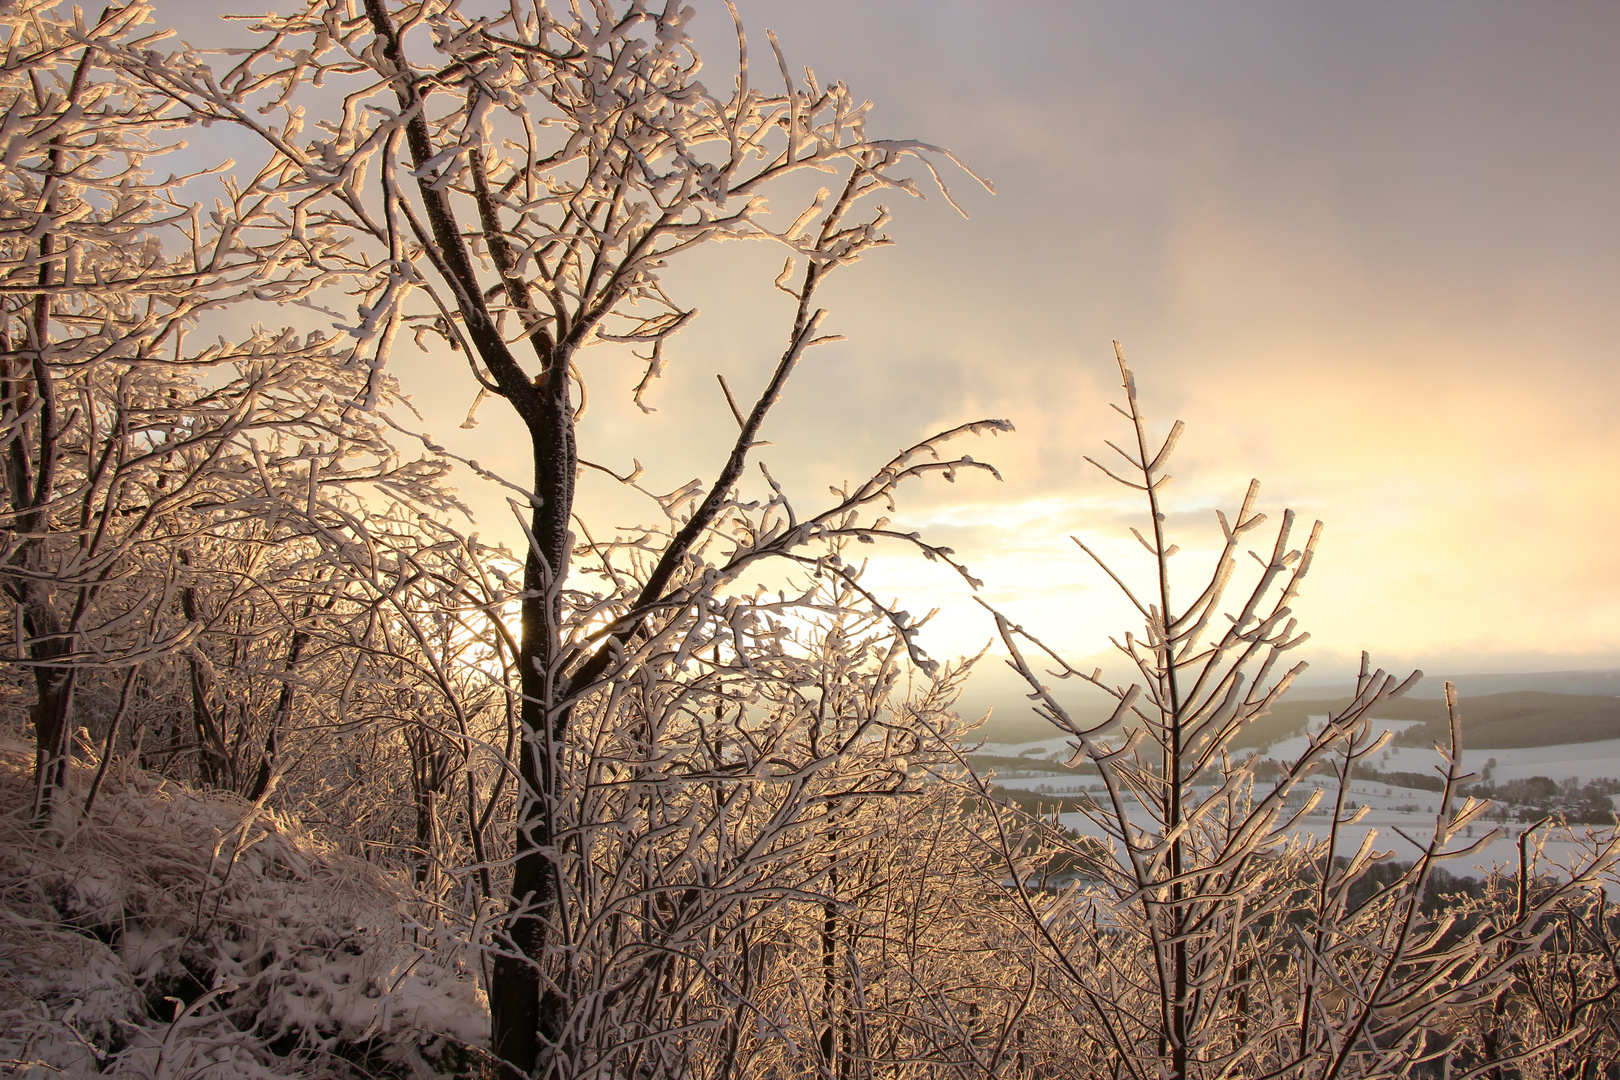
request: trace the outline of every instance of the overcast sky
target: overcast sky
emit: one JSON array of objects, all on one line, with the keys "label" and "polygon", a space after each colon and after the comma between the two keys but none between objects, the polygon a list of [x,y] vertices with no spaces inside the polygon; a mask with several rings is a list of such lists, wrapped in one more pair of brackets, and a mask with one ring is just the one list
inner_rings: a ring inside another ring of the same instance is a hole
[{"label": "overcast sky", "polygon": [[1012,417],[1021,433],[985,455],[1006,465],[1007,484],[952,493],[972,506],[939,504],[997,600],[1078,648],[1101,632],[1085,610],[1105,585],[1063,536],[1117,534],[1119,526],[1078,456],[1123,433],[1101,403],[1114,384],[1110,338],[1124,342],[1153,414],[1189,423],[1172,497],[1188,509],[1236,499],[1249,475],[1263,478],[1266,503],[1324,519],[1328,531],[1300,612],[1320,645],[1448,670],[1612,665],[1620,661],[1620,570],[1616,570],[1620,286],[1620,10],[1608,5],[1423,4],[883,3],[748,3],[744,20],[775,29],[794,62],[843,79],[876,102],[876,126],[946,144],[997,184],[994,199],[963,187],[968,223],[937,205],[907,209],[895,229],[900,245],[858,269],[860,288],[834,313],[854,330],[846,362],[875,406],[853,421],[862,435],[885,422],[923,427],[980,413]]},{"label": "overcast sky", "polygon": [[[967,449],[1002,468],[1004,483],[975,479],[913,491],[902,517],[960,551],[987,584],[982,596],[1076,656],[1135,626],[1067,536],[1081,534],[1134,567],[1119,539],[1134,509],[1080,460],[1127,433],[1106,403],[1119,397],[1110,339],[1123,341],[1160,431],[1178,416],[1188,423],[1169,495],[1187,572],[1215,535],[1213,507],[1235,505],[1251,475],[1263,480],[1262,507],[1277,520],[1284,505],[1327,524],[1316,567],[1299,606],[1322,678],[1340,676],[1363,647],[1380,662],[1450,672],[1620,666],[1620,507],[1613,474],[1620,463],[1620,301],[1620,8],[1610,4],[917,2],[890,0],[737,0],[760,61],[770,27],[796,70],[806,65],[874,100],[873,132],[945,144],[996,186],[994,197],[949,173],[968,220],[938,199],[895,205],[894,246],[842,273],[825,292],[829,329],[850,339],[812,355],[767,431],[773,468],[810,507],[828,482],[862,477],[901,445],[966,418],[1009,417],[1019,431]],[[713,376],[723,371],[741,393],[758,386],[783,341],[787,301],[769,287],[781,256],[732,243],[669,270],[672,291],[703,314],[678,344],[649,418],[628,406],[629,367],[601,361],[586,423],[587,452],[615,466],[637,456],[664,487],[715,471],[730,421]],[[396,366],[440,437],[456,433],[470,454],[519,476],[522,441],[491,405],[476,432],[455,433],[466,406],[464,372],[402,350]],[[978,648],[992,633],[981,611],[934,566],[897,556],[874,573],[911,611],[944,605],[929,642],[937,655]],[[724,92],[734,71],[734,38],[723,3],[693,0],[710,83]],[[221,9],[187,2],[187,17]]]}]

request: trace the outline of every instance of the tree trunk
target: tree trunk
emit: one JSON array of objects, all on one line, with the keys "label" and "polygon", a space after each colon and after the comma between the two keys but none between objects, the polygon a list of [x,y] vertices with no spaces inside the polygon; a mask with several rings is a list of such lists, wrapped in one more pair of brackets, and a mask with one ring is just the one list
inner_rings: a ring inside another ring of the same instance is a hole
[{"label": "tree trunk", "polygon": [[[513,356],[488,307],[454,209],[446,192],[419,174],[418,189],[436,250],[434,263],[454,292],[468,339],[531,436],[535,503],[531,516],[532,537],[525,565],[522,625],[518,656],[522,700],[518,806],[506,947],[495,961],[490,983],[493,1049],[515,1075],[533,1075],[545,1042],[554,1046],[560,1033],[564,1004],[554,989],[541,993],[541,969],[550,921],[557,917],[559,890],[551,849],[557,764],[555,750],[567,726],[567,713],[554,708],[562,673],[551,670],[557,654],[560,609],[557,588],[568,566],[567,528],[572,510],[576,461],[573,411],[568,400],[568,342],[556,341],[536,322],[529,338],[542,368],[532,379]],[[384,55],[399,74],[395,87],[402,109],[415,114],[406,124],[406,144],[415,168],[422,170],[437,151],[422,110],[422,91],[403,52],[399,29],[383,0],[365,0],[365,8]],[[512,275],[512,258],[499,229],[486,220],[483,231],[511,302],[521,311],[532,312],[524,284]]]},{"label": "tree trunk", "polygon": [[[507,948],[495,959],[490,986],[494,1054],[522,1075],[532,1075],[560,1039],[566,1003],[555,988],[542,989],[542,964],[551,921],[559,915],[560,883],[552,849],[555,836],[555,800],[558,790],[559,757],[571,710],[560,710],[550,719],[556,687],[550,663],[555,653],[557,611],[554,589],[546,588],[550,575],[538,552],[531,549],[525,564],[525,594],[519,656],[521,693],[519,769],[521,786],[515,836]],[[536,540],[542,538],[543,514],[537,508],[531,521]]]},{"label": "tree trunk", "polygon": [[423,777],[417,788],[415,799],[415,824],[416,864],[413,870],[413,880],[418,889],[422,889],[430,876],[433,864],[433,851],[435,808],[437,790],[430,786],[432,777]]},{"label": "tree trunk", "polygon": [[[214,713],[212,702],[215,696],[214,680],[206,658],[195,645],[187,654],[192,703],[193,729],[198,748],[198,771],[202,783],[213,788],[228,786],[234,788],[232,764],[226,750],[224,737]],[[194,624],[202,622],[197,591],[194,586],[187,586],[182,592],[182,607],[186,619]],[[190,558],[183,552],[180,561],[190,567]]]},{"label": "tree trunk", "polygon": [[[290,719],[295,695],[292,674],[298,663],[309,636],[304,630],[295,630],[292,634],[277,701],[261,754],[253,785],[247,797],[257,802],[268,790],[279,753],[279,737],[282,726]],[[306,605],[305,615],[308,616],[310,608]]]},{"label": "tree trunk", "polygon": [[[70,717],[76,678],[75,668],[53,665],[49,661],[65,657],[71,650],[68,638],[61,631],[59,618],[47,600],[31,596],[24,615],[25,628],[31,639],[28,652],[34,663],[31,668],[36,690],[36,699],[31,711],[36,743],[34,823],[42,827],[50,824],[58,800],[64,796],[67,781]],[[30,593],[41,591],[43,587],[34,582],[27,587]]]}]

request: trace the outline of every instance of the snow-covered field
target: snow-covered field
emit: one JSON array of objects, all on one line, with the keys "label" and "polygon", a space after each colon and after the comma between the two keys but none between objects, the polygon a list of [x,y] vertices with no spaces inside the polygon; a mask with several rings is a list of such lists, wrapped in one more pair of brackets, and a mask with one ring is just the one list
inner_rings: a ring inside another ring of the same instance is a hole
[{"label": "snow-covered field", "polygon": [[[1344,855],[1354,851],[1369,830],[1377,830],[1376,847],[1393,850],[1401,862],[1420,854],[1413,840],[1423,844],[1432,833],[1439,799],[1436,792],[1354,780],[1348,797],[1369,811],[1355,826],[1341,827],[1339,836]],[[1499,783],[1542,775],[1559,782],[1572,777],[1582,784],[1600,777],[1620,777],[1620,740],[1519,749],[1464,751],[1464,767],[1478,774],[1491,767],[1490,777]],[[1005,788],[1058,795],[1103,791],[1100,778],[1067,770],[1060,763],[1042,760],[1058,754],[1063,761],[1072,751],[1069,738],[1058,737],[1017,744],[986,744],[980,752],[1008,757],[1029,756],[1032,775],[997,776],[995,782]],[[1460,842],[1483,838],[1493,827],[1502,831],[1498,839],[1447,865],[1453,873],[1483,873],[1495,866],[1517,865],[1517,841],[1524,828],[1519,822],[1480,822]],[[1379,753],[1370,764],[1382,772],[1432,772],[1441,760],[1433,748],[1390,746]],[[1542,836],[1542,857],[1564,863],[1580,849],[1570,836]],[[1306,749],[1307,737],[1302,735],[1275,743],[1265,755],[1280,760],[1295,758]],[[1101,835],[1101,830],[1083,814],[1061,814],[1061,824],[1087,835]],[[1298,835],[1326,835],[1327,816],[1319,814],[1302,818],[1295,829]],[[1374,719],[1376,726],[1396,733],[1417,722]],[[1325,717],[1310,718],[1318,726]],[[1145,813],[1137,823],[1148,825]]]},{"label": "snow-covered field", "polygon": [[[1375,849],[1393,851],[1395,860],[1407,863],[1422,854],[1418,844],[1428,843],[1436,820],[1433,812],[1380,809],[1375,807],[1356,825],[1341,826],[1335,853],[1343,856],[1353,854],[1369,831],[1376,830]],[[1486,874],[1496,868],[1511,870],[1517,867],[1519,838],[1525,828],[1517,822],[1503,824],[1483,823],[1471,827],[1470,834],[1452,842],[1452,849],[1466,848],[1473,840],[1481,840],[1494,828],[1500,830],[1499,837],[1462,857],[1443,863],[1450,872],[1457,875]],[[1572,834],[1541,829],[1531,840],[1540,850],[1540,858],[1566,867],[1584,848],[1580,840],[1587,828],[1578,825]],[[1103,831],[1083,813],[1066,813],[1059,817],[1060,823],[1082,835],[1101,836]],[[1294,832],[1301,837],[1325,838],[1328,823],[1326,816],[1306,816]],[[1146,815],[1132,814],[1133,822],[1146,826]],[[1429,795],[1428,807],[1434,805],[1433,793],[1408,792],[1413,796]],[[1364,792],[1357,792],[1356,800],[1361,803]]]},{"label": "snow-covered field", "polygon": [[[1463,765],[1468,770],[1480,774],[1494,761],[1490,778],[1499,783],[1543,776],[1560,782],[1573,776],[1581,785],[1601,777],[1620,778],[1620,738],[1596,742],[1525,748],[1463,750]],[[1429,772],[1439,762],[1438,755],[1432,747],[1387,746],[1372,762],[1380,771]],[[1266,752],[1268,757],[1285,760],[1297,757],[1307,746],[1307,736],[1301,735],[1275,744]],[[1374,725],[1398,732],[1417,723],[1412,721],[1373,720]],[[1326,717],[1311,717],[1312,725],[1320,725]]]},{"label": "snow-covered field", "polygon": [[[1595,742],[1527,748],[1464,750],[1463,763],[1467,770],[1481,774],[1489,766],[1491,778],[1499,783],[1541,776],[1560,782],[1573,777],[1582,785],[1601,777],[1620,778],[1620,738]],[[1425,773],[1434,770],[1440,759],[1433,747],[1385,747],[1370,763],[1380,771]],[[1039,767],[1041,760],[1057,754],[1066,759],[1072,751],[1071,739],[1060,735],[1047,739],[1015,744],[988,743],[978,752],[1008,757],[1029,756],[1033,767]],[[1301,735],[1274,743],[1265,756],[1285,761],[1295,758],[1307,748],[1307,736]],[[1417,723],[1413,721],[1374,719],[1373,725],[1397,733]],[[1003,780],[1003,786],[1033,789],[1045,781],[1041,779]],[[1312,724],[1320,724],[1326,717],[1311,717]]]}]

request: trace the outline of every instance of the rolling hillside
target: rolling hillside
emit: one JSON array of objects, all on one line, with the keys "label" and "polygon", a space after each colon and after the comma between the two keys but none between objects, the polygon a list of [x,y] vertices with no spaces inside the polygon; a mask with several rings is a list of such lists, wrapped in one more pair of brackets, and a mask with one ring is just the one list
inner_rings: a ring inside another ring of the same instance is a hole
[{"label": "rolling hillside", "polygon": [[[1620,670],[1452,676],[1460,691],[1465,746],[1471,749],[1506,749],[1592,742],[1620,738],[1620,684]],[[1002,664],[987,659],[976,670],[957,708],[965,715],[981,715],[994,709],[978,736],[989,742],[1010,745],[1059,736],[1060,732],[1032,713],[1026,686]],[[1351,687],[1328,685],[1297,687],[1266,716],[1253,723],[1234,744],[1239,748],[1264,748],[1305,730],[1307,718],[1341,710],[1348,702]],[[1426,678],[1405,697],[1378,709],[1380,719],[1421,721],[1398,736],[1399,744],[1425,747],[1445,736],[1444,678]],[[1109,708],[1104,695],[1053,679],[1054,688],[1078,721],[1095,724],[1107,716]]]},{"label": "rolling hillside", "polygon": [[[1566,694],[1537,691],[1514,691],[1461,699],[1464,745],[1471,749],[1506,749],[1592,742],[1620,738],[1620,697]],[[1342,699],[1285,701],[1251,727],[1237,745],[1263,747],[1304,730],[1306,717],[1323,715],[1342,709],[1348,702]],[[1380,719],[1422,721],[1396,736],[1399,745],[1427,746],[1446,737],[1446,713],[1444,701],[1404,698],[1380,707],[1377,714]]]}]

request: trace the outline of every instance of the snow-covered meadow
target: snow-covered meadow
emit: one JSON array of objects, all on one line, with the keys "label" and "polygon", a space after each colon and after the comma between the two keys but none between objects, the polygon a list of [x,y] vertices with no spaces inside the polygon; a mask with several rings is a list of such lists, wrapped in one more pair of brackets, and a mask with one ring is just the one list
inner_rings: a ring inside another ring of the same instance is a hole
[{"label": "snow-covered meadow", "polygon": [[[1439,806],[1437,792],[1357,779],[1350,784],[1348,799],[1367,810],[1354,825],[1340,825],[1337,854],[1353,853],[1369,831],[1377,832],[1376,847],[1392,850],[1397,861],[1415,859],[1432,834]],[[1463,763],[1469,772],[1488,775],[1499,783],[1541,776],[1560,782],[1573,779],[1581,785],[1603,777],[1620,777],[1620,739],[1597,742],[1512,749],[1464,750]],[[995,776],[994,783],[1005,788],[1062,797],[1104,791],[1099,776],[1068,770],[1062,764],[1073,752],[1071,740],[1059,734],[1049,738],[1013,744],[987,743],[978,752],[999,756],[1029,758],[1029,768]],[[1498,868],[1516,869],[1524,822],[1484,820],[1469,828],[1462,841],[1481,840],[1494,828],[1499,836],[1446,865],[1454,874],[1483,874]],[[1429,773],[1441,763],[1436,748],[1397,746],[1390,743],[1371,762],[1381,772]],[[1587,846],[1581,842],[1588,828],[1577,825],[1570,833],[1542,828],[1531,835],[1542,856],[1562,865]],[[1293,832],[1301,837],[1324,837],[1327,831],[1328,791],[1315,812],[1300,817]],[[1301,734],[1272,744],[1263,755],[1281,761],[1297,759],[1307,748],[1307,735]],[[1083,813],[1064,813],[1059,822],[1083,835],[1102,836],[1102,830]],[[1417,721],[1372,719],[1373,728],[1399,734]],[[1142,827],[1149,826],[1147,814],[1135,807],[1131,818]],[[1318,729],[1326,717],[1312,716],[1311,726]],[[1305,783],[1322,785],[1328,781],[1318,775]]]}]

